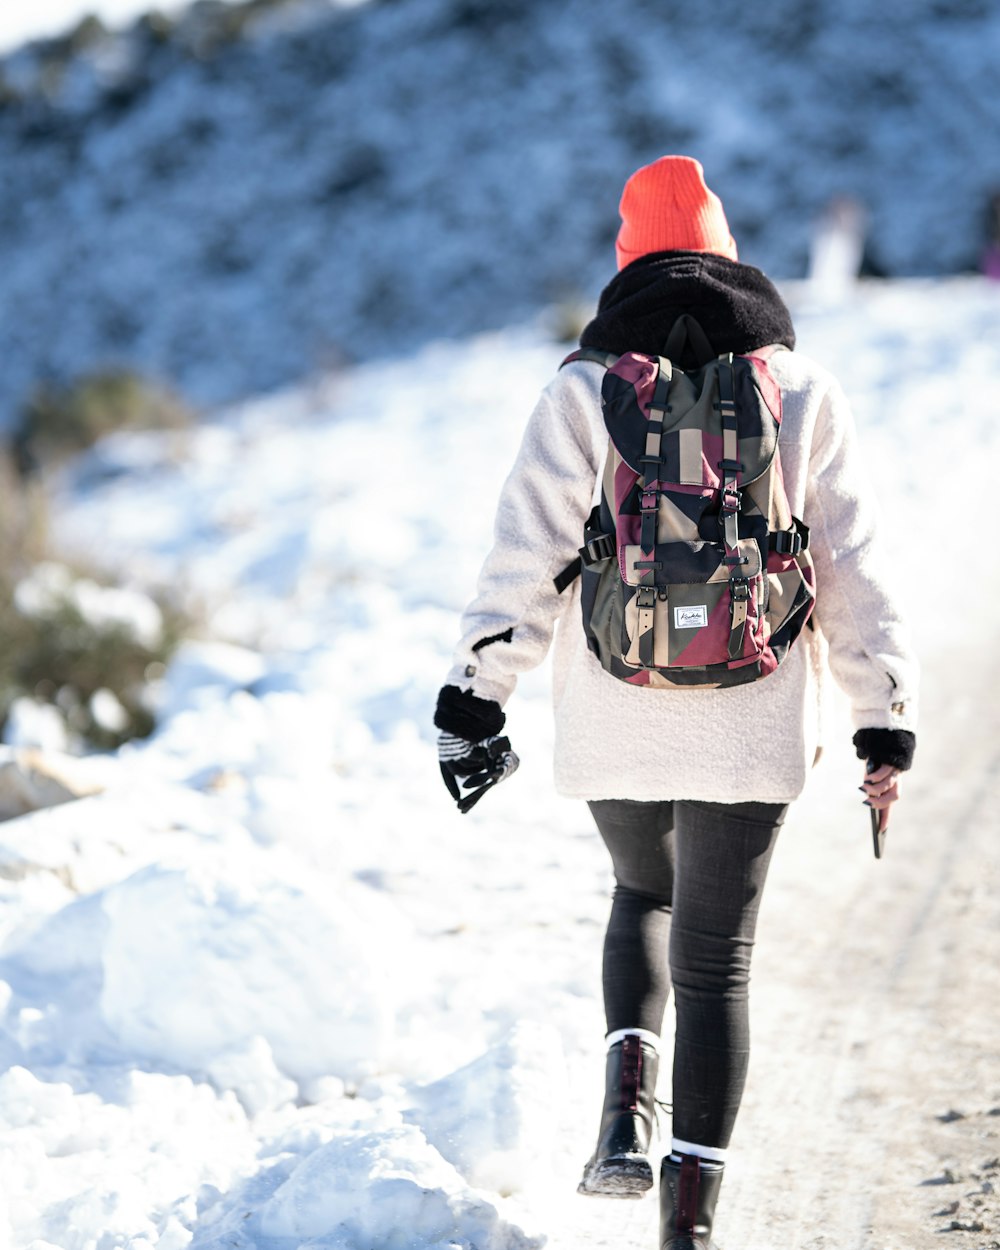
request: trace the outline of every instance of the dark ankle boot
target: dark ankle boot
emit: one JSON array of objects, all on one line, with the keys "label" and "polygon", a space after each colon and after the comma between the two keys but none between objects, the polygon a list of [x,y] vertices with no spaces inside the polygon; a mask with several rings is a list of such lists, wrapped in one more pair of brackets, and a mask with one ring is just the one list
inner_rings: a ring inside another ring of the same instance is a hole
[{"label": "dark ankle boot", "polygon": [[673,1162],[669,1156],[664,1157],[661,1166],[660,1197],[660,1250],[718,1250],[711,1238],[715,1209],[725,1164],[701,1159],[693,1155],[682,1155],[679,1163]]},{"label": "dark ankle boot", "polygon": [[653,1127],[658,1059],[656,1050],[637,1036],[629,1035],[609,1048],[606,1067],[606,1091],[597,1148],[585,1167],[578,1193],[619,1198],[639,1198],[653,1186],[653,1173],[647,1156]]}]

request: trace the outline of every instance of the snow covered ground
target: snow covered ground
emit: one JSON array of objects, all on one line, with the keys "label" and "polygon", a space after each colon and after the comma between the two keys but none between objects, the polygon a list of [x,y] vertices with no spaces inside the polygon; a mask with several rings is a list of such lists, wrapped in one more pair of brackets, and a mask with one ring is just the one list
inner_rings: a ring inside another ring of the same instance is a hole
[{"label": "snow covered ground", "polygon": [[[186,646],[160,684],[157,735],[91,764],[103,793],[0,825],[0,1246],[49,1250],[250,1250],[521,1250],[654,1244],[655,1204],[581,1200],[573,1190],[597,1124],[602,1063],[599,954],[611,878],[585,809],[552,795],[546,671],[524,678],[507,711],[522,769],[465,819],[452,810],[437,773],[430,719],[461,609],[489,542],[492,506],[532,401],[564,350],[528,326],[345,372],[240,408],[188,434],[114,436],[69,469],[54,490],[58,533],[65,547],[105,559],[141,586],[178,585],[205,616],[211,640]],[[788,287],[802,348],[839,372],[856,410],[927,664],[927,720],[910,799],[895,820],[886,861],[873,863],[845,727],[789,820],[764,908],[753,1005],[757,1049],[719,1224],[730,1250],[918,1250],[939,1245],[974,1250],[1000,1244],[992,1188],[1000,1163],[996,835],[989,784],[999,764],[990,475],[999,453],[1000,289],[974,279],[868,285],[834,308],[804,286]]]}]

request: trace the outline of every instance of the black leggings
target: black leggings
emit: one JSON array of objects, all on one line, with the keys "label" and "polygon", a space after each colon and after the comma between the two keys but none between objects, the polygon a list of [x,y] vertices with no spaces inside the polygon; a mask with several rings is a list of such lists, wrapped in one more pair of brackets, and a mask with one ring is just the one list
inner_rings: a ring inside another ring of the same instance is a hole
[{"label": "black leggings", "polygon": [[757,914],[770,858],[787,806],[761,803],[651,802],[608,800],[588,803],[612,859],[616,883],[604,949],[603,982],[608,1032],[637,1027],[660,1034],[671,983],[675,993],[676,1027],[673,1072],[673,1135],[686,1142],[720,1148],[728,1146],[742,1096],[749,1058],[748,981]]}]

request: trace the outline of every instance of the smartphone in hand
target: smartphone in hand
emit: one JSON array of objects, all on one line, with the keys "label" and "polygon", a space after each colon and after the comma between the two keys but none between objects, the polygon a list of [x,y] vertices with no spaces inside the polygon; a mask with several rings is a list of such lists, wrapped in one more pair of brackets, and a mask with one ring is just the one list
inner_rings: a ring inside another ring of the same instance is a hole
[{"label": "smartphone in hand", "polygon": [[881,813],[875,809],[871,809],[871,827],[872,831],[874,855],[876,859],[881,859],[883,855],[887,830],[880,829],[880,821]]},{"label": "smartphone in hand", "polygon": [[[874,856],[880,860],[883,856],[887,829],[881,829],[881,811],[871,807],[870,814]],[[875,771],[876,766],[870,759],[865,767],[868,773]]]}]

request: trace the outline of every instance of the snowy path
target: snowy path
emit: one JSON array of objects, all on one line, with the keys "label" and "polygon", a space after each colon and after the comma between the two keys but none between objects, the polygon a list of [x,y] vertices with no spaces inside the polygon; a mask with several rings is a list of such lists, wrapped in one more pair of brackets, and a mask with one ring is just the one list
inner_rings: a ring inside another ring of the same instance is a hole
[{"label": "snowy path", "polygon": [[756,1250],[785,1246],[809,1250],[928,1250],[933,1246],[977,1247],[997,1245],[999,1205],[991,1187],[1000,1181],[1000,971],[996,957],[1000,917],[999,823],[994,799],[1000,737],[1000,667],[948,690],[942,666],[927,673],[919,768],[912,778],[881,864],[861,853],[861,814],[837,802],[826,812],[815,795],[807,819],[818,823],[785,840],[765,904],[756,971],[754,1076],[734,1146],[745,1159],[732,1176],[724,1228],[730,1245]]},{"label": "snowy path", "polygon": [[[995,778],[1000,767],[1000,666],[988,678],[950,692],[937,670],[927,674],[920,759],[879,864],[871,855],[866,813],[850,797],[855,763],[845,756],[818,772],[813,788],[793,808],[776,854],[762,909],[751,1002],[754,1040],[750,1079],[720,1206],[718,1233],[724,1250],[978,1250],[1000,1243],[1000,1121],[1000,967],[996,955],[1000,926],[1000,822],[995,805]],[[657,1204],[603,1202],[573,1198],[563,1204],[564,1226],[548,1227],[550,1250],[655,1246]],[[559,1184],[573,1183],[596,1121],[598,1094],[579,1089],[576,1107],[588,1113],[566,1133],[572,1148]]]}]

